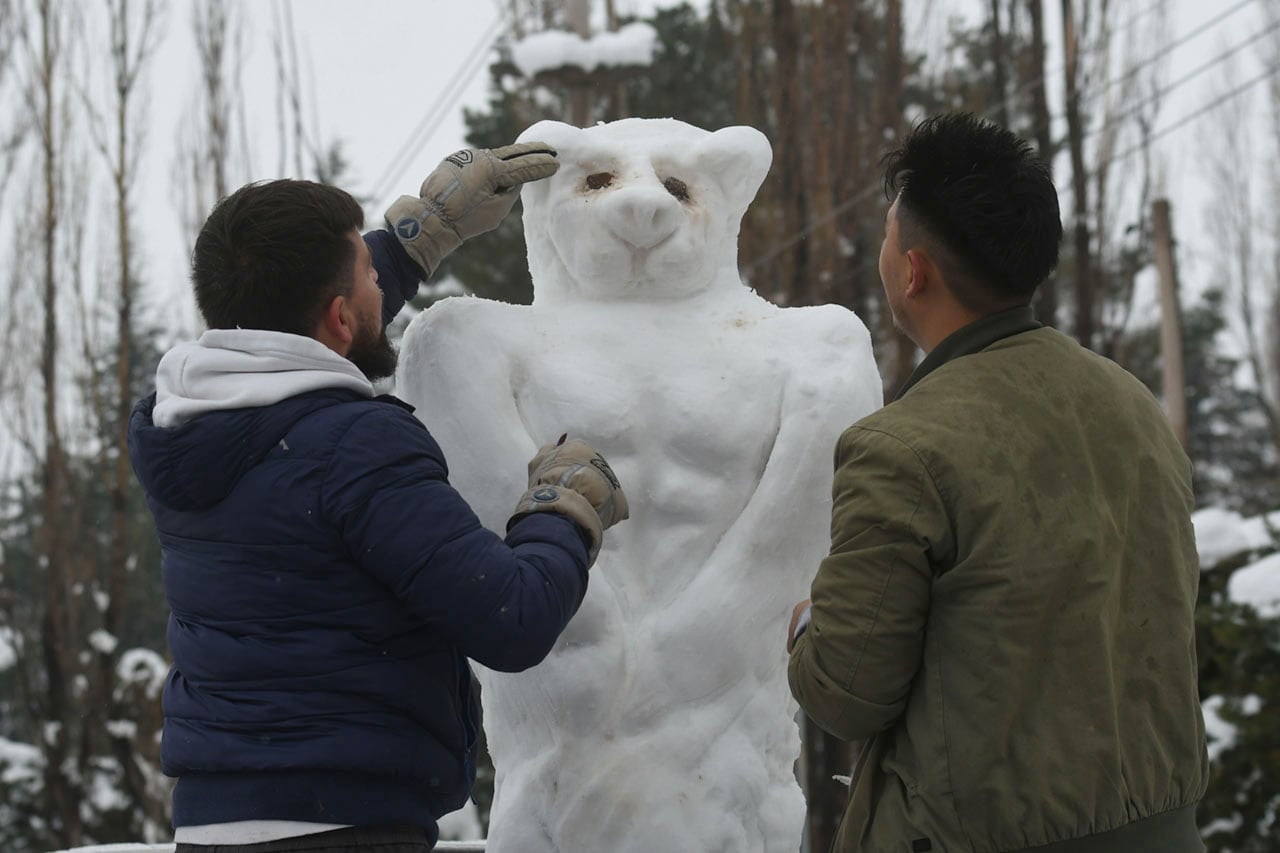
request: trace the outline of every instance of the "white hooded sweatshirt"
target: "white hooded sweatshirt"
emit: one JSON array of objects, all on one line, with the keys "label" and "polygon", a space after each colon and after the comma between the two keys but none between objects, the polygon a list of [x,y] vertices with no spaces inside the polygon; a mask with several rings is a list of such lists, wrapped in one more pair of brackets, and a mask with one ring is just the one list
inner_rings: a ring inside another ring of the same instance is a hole
[{"label": "white hooded sweatshirt", "polygon": [[159,427],[178,427],[200,414],[212,411],[266,406],[300,394],[324,388],[345,388],[372,398],[373,385],[353,363],[314,338],[279,332],[249,329],[211,330],[204,332],[197,341],[177,345],[162,357],[156,375],[157,397],[152,420]]}]

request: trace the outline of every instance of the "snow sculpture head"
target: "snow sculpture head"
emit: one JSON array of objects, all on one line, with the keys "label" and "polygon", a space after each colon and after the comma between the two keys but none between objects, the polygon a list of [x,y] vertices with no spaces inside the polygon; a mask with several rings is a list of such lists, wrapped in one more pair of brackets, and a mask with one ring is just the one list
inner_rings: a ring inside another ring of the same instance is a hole
[{"label": "snow sculpture head", "polygon": [[537,304],[566,297],[601,301],[677,298],[724,286],[741,287],[737,271],[737,238],[740,221],[768,171],[773,154],[765,135],[750,127],[733,127],[711,132],[671,119],[627,119],[584,129],[553,121],[538,122],[521,134],[518,141],[542,140],[557,149],[562,166],[555,177],[526,186],[523,191],[524,225]]}]

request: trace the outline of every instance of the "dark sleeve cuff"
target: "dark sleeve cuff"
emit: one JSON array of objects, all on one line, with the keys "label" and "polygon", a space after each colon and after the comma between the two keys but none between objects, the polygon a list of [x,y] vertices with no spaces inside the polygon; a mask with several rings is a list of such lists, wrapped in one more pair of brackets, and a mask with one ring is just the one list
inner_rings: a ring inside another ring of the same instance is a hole
[{"label": "dark sleeve cuff", "polygon": [[377,229],[363,235],[366,244],[370,251],[373,264],[378,274],[378,285],[383,292],[382,321],[384,328],[391,322],[407,302],[417,294],[420,282],[425,278],[421,270],[410,258],[395,235],[384,229]]}]

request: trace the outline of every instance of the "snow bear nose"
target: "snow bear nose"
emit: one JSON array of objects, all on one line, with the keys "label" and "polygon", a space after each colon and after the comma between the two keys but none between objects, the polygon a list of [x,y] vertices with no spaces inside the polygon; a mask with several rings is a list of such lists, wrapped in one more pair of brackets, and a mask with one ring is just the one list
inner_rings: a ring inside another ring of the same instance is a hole
[{"label": "snow bear nose", "polygon": [[614,191],[605,201],[603,218],[610,231],[619,238],[639,249],[651,248],[672,235],[683,221],[681,204],[665,190],[646,187],[634,187]]}]

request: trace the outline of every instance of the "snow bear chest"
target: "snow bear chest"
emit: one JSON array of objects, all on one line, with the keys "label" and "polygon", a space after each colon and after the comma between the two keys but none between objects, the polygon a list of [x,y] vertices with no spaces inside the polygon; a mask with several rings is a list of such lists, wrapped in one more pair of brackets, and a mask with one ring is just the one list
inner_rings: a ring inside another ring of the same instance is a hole
[{"label": "snow bear chest", "polygon": [[513,391],[520,414],[532,437],[553,437],[565,432],[584,437],[604,452],[632,495],[677,515],[691,507],[735,517],[757,483],[778,431],[784,372],[761,325],[732,320],[696,322],[667,315],[659,322],[623,315],[586,323],[580,313],[561,318],[541,316],[530,330],[532,340],[513,374]]}]

